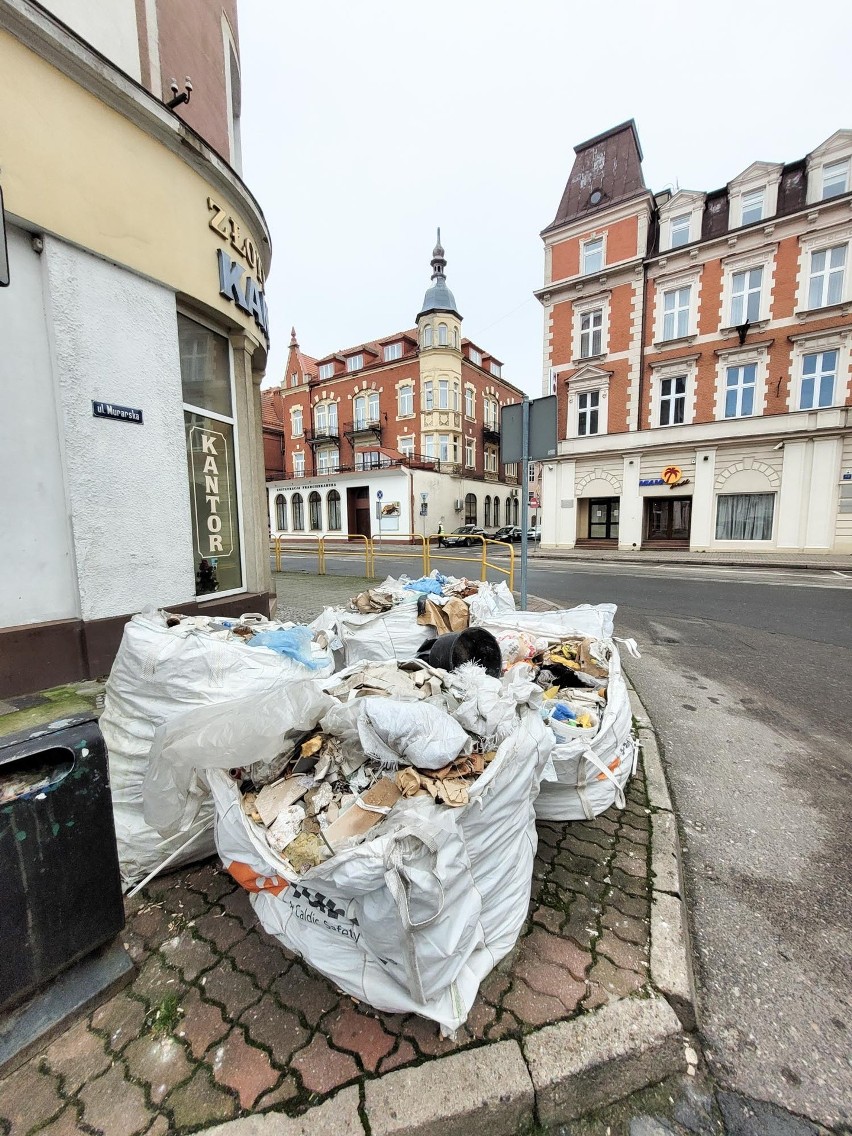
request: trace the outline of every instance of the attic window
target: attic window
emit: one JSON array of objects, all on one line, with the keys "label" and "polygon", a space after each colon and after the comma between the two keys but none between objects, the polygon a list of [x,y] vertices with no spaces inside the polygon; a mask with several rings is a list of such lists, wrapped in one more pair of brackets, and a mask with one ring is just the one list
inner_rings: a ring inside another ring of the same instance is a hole
[{"label": "attic window", "polygon": [[347,358],[347,372],[353,372],[362,369],[364,365],[363,354],[356,354],[358,355],[351,356]]},{"label": "attic window", "polygon": [[334,363],[332,362],[321,364],[319,371],[319,379],[328,379],[334,376]]},{"label": "attic window", "polygon": [[603,197],[603,192],[599,189],[594,189],[591,194],[589,200],[590,205],[594,206],[598,204],[602,201]]}]

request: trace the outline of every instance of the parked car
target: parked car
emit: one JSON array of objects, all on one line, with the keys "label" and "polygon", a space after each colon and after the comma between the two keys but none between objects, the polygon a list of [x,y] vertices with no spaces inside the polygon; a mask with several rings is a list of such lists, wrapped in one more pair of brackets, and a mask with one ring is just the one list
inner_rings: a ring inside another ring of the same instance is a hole
[{"label": "parked car", "polygon": [[438,543],[441,546],[450,547],[454,546],[469,547],[475,543],[480,544],[473,538],[486,535],[484,530],[472,524],[466,524],[455,529],[452,533],[439,536]]},{"label": "parked car", "polygon": [[[492,539],[507,542],[521,542],[522,531],[520,527],[515,525],[506,525],[496,531]],[[540,530],[530,527],[527,532],[527,536],[528,542],[535,542],[540,541],[541,537]]]}]

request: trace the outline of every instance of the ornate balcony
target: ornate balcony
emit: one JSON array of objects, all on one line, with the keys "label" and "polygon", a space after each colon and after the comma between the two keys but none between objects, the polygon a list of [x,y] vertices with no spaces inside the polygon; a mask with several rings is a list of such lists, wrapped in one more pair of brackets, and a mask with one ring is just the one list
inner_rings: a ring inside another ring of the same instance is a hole
[{"label": "ornate balcony", "polygon": [[382,422],[378,419],[372,420],[366,419],[357,419],[353,422],[346,423],[343,428],[344,437],[351,442],[363,442],[369,439],[381,444],[382,437]]},{"label": "ornate balcony", "polygon": [[499,428],[485,423],[482,428],[482,439],[484,443],[499,444],[500,440],[500,433]]},{"label": "ornate balcony", "polygon": [[340,438],[340,433],[338,428],[336,426],[318,429],[314,428],[305,430],[305,441],[313,448],[324,445],[332,445],[339,446]]}]

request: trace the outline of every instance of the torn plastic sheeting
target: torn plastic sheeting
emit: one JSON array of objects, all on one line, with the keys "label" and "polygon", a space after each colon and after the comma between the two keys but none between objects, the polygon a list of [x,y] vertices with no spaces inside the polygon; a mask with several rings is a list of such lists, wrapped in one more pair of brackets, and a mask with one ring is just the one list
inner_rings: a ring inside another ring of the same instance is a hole
[{"label": "torn plastic sheeting", "polygon": [[400,762],[428,770],[440,769],[454,761],[465,748],[470,748],[471,740],[463,728],[443,710],[427,702],[412,702],[377,697],[360,699],[356,704],[359,709],[357,724],[360,741],[365,754],[378,760],[384,768],[396,770]]},{"label": "torn plastic sheeting", "polygon": [[251,647],[265,647],[280,655],[298,662],[312,670],[326,669],[328,660],[313,657],[311,646],[313,637],[312,632],[308,627],[296,626],[289,629],[264,630],[257,633],[246,644]]},{"label": "torn plastic sheeting", "polygon": [[156,730],[143,787],[145,821],[163,834],[169,835],[187,826],[194,818],[194,790],[200,770],[245,767],[269,762],[292,746],[306,731],[312,729],[334,701],[313,680],[285,675],[273,689],[214,705],[190,709]]}]

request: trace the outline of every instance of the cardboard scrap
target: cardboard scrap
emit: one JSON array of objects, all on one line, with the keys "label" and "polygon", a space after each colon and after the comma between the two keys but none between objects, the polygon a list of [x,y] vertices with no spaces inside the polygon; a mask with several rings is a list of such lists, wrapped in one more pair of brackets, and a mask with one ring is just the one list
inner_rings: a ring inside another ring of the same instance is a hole
[{"label": "cardboard scrap", "polygon": [[382,778],[360,796],[351,807],[323,830],[322,835],[332,850],[336,850],[343,841],[351,837],[364,834],[384,819],[386,812],[375,812],[359,807],[359,799],[365,805],[389,810],[400,798],[401,794],[395,782],[390,778]]},{"label": "cardboard scrap", "polygon": [[268,827],[272,825],[280,813],[285,809],[299,801],[314,784],[314,777],[304,774],[297,774],[283,779],[266,786],[259,793],[254,804],[264,824]]}]

